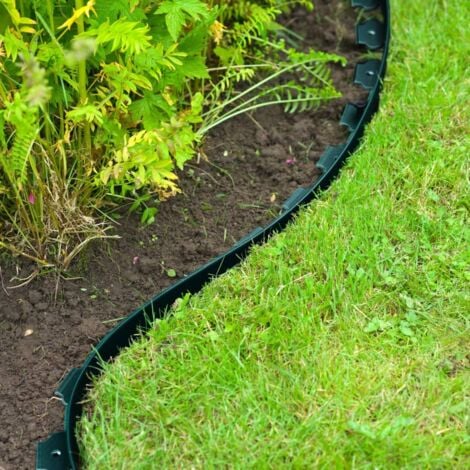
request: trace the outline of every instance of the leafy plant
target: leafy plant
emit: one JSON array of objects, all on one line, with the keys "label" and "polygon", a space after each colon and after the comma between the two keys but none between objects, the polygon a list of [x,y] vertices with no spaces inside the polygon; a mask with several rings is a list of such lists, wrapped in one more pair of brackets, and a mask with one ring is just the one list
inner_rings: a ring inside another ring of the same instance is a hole
[{"label": "leafy plant", "polygon": [[[283,105],[286,112],[307,111],[317,106],[320,102],[340,96],[333,86],[327,64],[337,62],[344,64],[345,59],[336,55],[313,51],[302,52],[295,48],[286,46],[286,38],[294,45],[298,45],[291,39],[292,33],[275,21],[282,12],[288,12],[294,5],[301,5],[309,10],[313,10],[313,3],[308,0],[293,2],[287,2],[276,0],[241,1],[217,2],[221,8],[219,18],[227,24],[216,23],[216,46],[213,52],[219,60],[220,66],[210,69],[212,82],[205,100],[206,109],[203,115],[203,123],[198,132],[202,135],[223,122],[240,114],[276,104]],[[236,86],[240,81],[249,84],[242,92],[238,92]]]},{"label": "leafy plant", "polygon": [[[56,265],[67,268],[78,249],[97,236],[105,236],[105,228],[92,217],[108,198],[115,196],[137,198],[139,189],[144,189],[165,198],[177,191],[175,169],[193,156],[197,139],[192,126],[200,119],[201,101],[196,93],[189,101],[185,86],[187,80],[208,75],[204,67],[203,47],[209,36],[207,29],[214,16],[203,2],[196,0],[181,2],[165,0],[157,6],[151,1],[75,1],[74,5],[61,0],[29,3],[1,0],[0,53],[2,57],[0,88],[0,207],[2,223],[1,246],[25,255],[43,266]],[[200,39],[199,47],[186,47],[182,38],[192,31],[197,20]]]},{"label": "leafy plant", "polygon": [[[151,201],[166,199],[179,191],[177,171],[194,156],[206,133],[215,126],[239,114],[274,104],[282,104],[289,113],[309,109],[323,100],[338,96],[330,80],[327,63],[343,60],[336,56],[312,51],[300,52],[285,43],[286,30],[276,23],[277,16],[298,3],[312,9],[311,1],[283,2],[276,0],[251,1],[153,0],[31,0],[0,0],[0,188],[0,247],[28,257],[40,265],[67,268],[75,255],[93,238],[107,236],[107,226],[98,215],[109,205],[131,204],[131,209],[143,208],[142,222],[154,222],[156,210]],[[244,91],[236,91],[242,81]]]},{"label": "leafy plant", "polygon": [[[313,51],[306,53],[299,52],[294,49],[285,50],[283,46],[278,46],[286,55],[288,59],[264,64],[254,64],[239,67],[236,73],[231,72],[212,88],[210,99],[213,104],[203,115],[204,124],[199,131],[202,135],[221,123],[238,115],[264,107],[278,104],[284,106],[284,110],[291,113],[310,110],[315,107],[321,102],[341,96],[334,87],[326,63],[339,62],[344,63],[344,59],[336,55]],[[265,76],[242,92],[237,93],[226,82],[234,81],[236,82],[254,76],[254,70],[262,68]],[[289,80],[284,83],[276,83],[277,79],[288,74],[297,74],[297,80]],[[220,104],[218,98],[222,95],[226,97]],[[238,68],[231,66],[228,70]]]}]

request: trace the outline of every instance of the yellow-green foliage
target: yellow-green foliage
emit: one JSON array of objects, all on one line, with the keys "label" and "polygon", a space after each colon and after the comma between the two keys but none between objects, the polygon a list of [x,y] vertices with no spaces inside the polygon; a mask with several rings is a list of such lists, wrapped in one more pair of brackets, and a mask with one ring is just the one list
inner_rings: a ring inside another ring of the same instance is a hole
[{"label": "yellow-green foliage", "polygon": [[[286,70],[293,70],[292,63],[309,56],[295,56],[278,37],[270,43],[269,32],[276,30],[275,19],[290,4],[312,5],[308,0],[285,3],[276,0],[250,1],[154,0],[0,0],[0,249],[22,240],[12,251],[30,256],[42,264],[62,264],[79,233],[77,244],[83,247],[97,206],[103,206],[109,198],[121,201],[129,198],[145,205],[151,198],[164,199],[178,192],[176,169],[194,156],[198,143],[208,130],[234,114],[221,114],[220,102],[232,103],[230,96],[235,84],[242,80],[254,80],[253,59],[263,49],[273,57],[265,74],[272,73],[281,53],[287,54]],[[314,81],[321,75],[325,80],[312,87],[309,81],[303,90],[296,83],[270,94],[260,88],[257,96],[249,98],[250,108],[234,108],[238,113],[253,109],[262,101],[284,103],[289,110],[305,109],[323,99],[335,97],[324,62],[339,58],[324,55],[321,60],[313,57],[304,63],[304,70],[311,70],[310,79]],[[64,219],[72,225],[77,218],[76,209],[84,221],[83,228],[64,231]],[[58,204],[51,187],[70,198],[70,203]],[[154,210],[144,210],[142,222],[154,221]],[[54,242],[61,239],[60,250]],[[101,228],[93,236],[103,235]]]},{"label": "yellow-green foliage", "polygon": [[[24,2],[12,0],[0,0],[0,195],[1,245],[30,256],[42,264],[63,264],[66,255],[55,247],[50,248],[44,240],[63,232],[64,217],[57,218],[48,212],[47,196],[53,183],[70,192],[74,207],[78,205],[84,218],[93,214],[92,206],[101,205],[105,196],[136,197],[140,188],[165,198],[177,191],[175,168],[193,156],[197,139],[194,128],[201,110],[201,98],[186,87],[188,81],[208,77],[205,61],[205,48],[211,37],[209,27],[215,21],[216,10],[199,0],[153,2],[149,1],[104,0],[76,1],[53,0]],[[77,245],[88,236],[79,230]],[[66,203],[59,210],[68,211]],[[85,223],[84,233],[91,228]]]}]

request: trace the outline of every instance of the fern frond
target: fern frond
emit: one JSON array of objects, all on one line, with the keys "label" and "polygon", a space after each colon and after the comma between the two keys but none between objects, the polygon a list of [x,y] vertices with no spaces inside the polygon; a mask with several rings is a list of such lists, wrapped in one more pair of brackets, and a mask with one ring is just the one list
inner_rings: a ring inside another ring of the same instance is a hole
[{"label": "fern frond", "polygon": [[265,37],[270,25],[274,22],[276,18],[281,12],[277,7],[264,8],[256,4],[251,5],[250,15],[246,18],[244,22],[235,24],[233,30],[234,39],[240,47],[244,48],[251,44],[251,39],[253,36],[260,37]]},{"label": "fern frond", "polygon": [[[235,116],[264,107],[278,104],[284,106],[285,111],[290,113],[310,110],[316,107],[323,101],[340,97],[340,93],[335,90],[326,62],[344,62],[342,58],[338,56],[311,51],[307,53],[298,53],[294,51],[287,51],[290,60],[282,61],[278,64],[271,64],[269,72],[264,78],[237,94],[210,108],[203,114],[204,124],[198,132],[203,135],[216,126]],[[225,92],[225,86],[233,84],[234,73],[228,73],[216,86],[216,90],[212,92],[217,97]],[[282,76],[294,76],[296,80],[290,80],[286,83],[278,83]]]},{"label": "fern frond", "polygon": [[19,93],[16,93],[13,101],[6,103],[4,117],[4,121],[12,126],[14,130],[13,144],[11,146],[10,150],[6,152],[6,157],[1,159],[0,163],[7,175],[17,183],[21,190],[22,185],[26,182],[29,158],[31,150],[39,132],[39,125],[37,115],[37,108],[28,106]]},{"label": "fern frond", "polygon": [[227,73],[215,84],[213,86],[210,92],[206,96],[206,102],[217,102],[221,96],[235,84],[242,82],[250,83],[255,75],[255,67],[245,66],[230,68]]},{"label": "fern frond", "polygon": [[106,77],[111,89],[116,90],[120,95],[122,92],[133,93],[138,93],[141,89],[152,90],[152,84],[148,78],[143,75],[132,72],[124,66],[116,62],[108,64],[101,64],[102,66],[103,76]]},{"label": "fern frond", "polygon": [[22,126],[16,129],[16,133],[11,151],[10,152],[10,156],[15,177],[19,183],[19,188],[21,189],[27,179],[28,160],[39,129],[33,126]]},{"label": "fern frond", "polygon": [[95,37],[98,45],[111,44],[110,52],[118,51],[132,55],[139,54],[151,46],[151,37],[149,33],[149,25],[143,25],[138,22],[127,21],[126,19],[119,19],[111,24],[107,21],[101,24],[96,28],[91,28],[76,37],[78,39],[85,37]]}]

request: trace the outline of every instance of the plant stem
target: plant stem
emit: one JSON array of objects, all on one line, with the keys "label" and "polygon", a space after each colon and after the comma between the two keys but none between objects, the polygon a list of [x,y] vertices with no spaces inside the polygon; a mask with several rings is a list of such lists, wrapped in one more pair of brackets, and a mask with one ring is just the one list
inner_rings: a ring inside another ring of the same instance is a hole
[{"label": "plant stem", "polygon": [[[246,108],[237,107],[235,112],[232,110],[215,121],[200,129],[196,132],[201,136],[205,134],[211,129],[224,122],[234,117],[247,112],[253,111],[260,108],[280,104],[289,104],[296,103],[309,102],[314,101],[313,98],[302,98],[300,99],[294,99],[274,100],[253,105]],[[320,101],[325,99],[325,97],[318,97],[315,101]]]},{"label": "plant stem", "polygon": [[0,241],[0,248],[1,248],[7,249],[14,253],[25,257],[31,260],[44,267],[53,267],[50,263],[43,259],[38,258],[23,251],[17,248],[13,245]]},{"label": "plant stem", "polygon": [[25,17],[28,16],[28,12],[26,10],[24,5],[23,0],[19,0],[19,5],[18,5],[21,16]]},{"label": "plant stem", "polygon": [[54,20],[54,2],[51,0],[47,0],[47,6],[49,19],[50,25],[51,30],[54,31],[55,27]]},{"label": "plant stem", "polygon": [[251,93],[256,89],[262,86],[266,83],[283,74],[293,69],[302,65],[314,61],[310,59],[302,62],[297,63],[288,65],[265,78],[234,97],[226,101],[212,109],[203,114],[203,117],[206,118],[212,114],[216,113],[220,110],[224,108],[228,105]]},{"label": "plant stem", "polygon": [[5,105],[3,104],[7,102],[7,91],[2,82],[0,80],[0,104]]},{"label": "plant stem", "polygon": [[[79,62],[78,68],[79,88],[80,101],[83,106],[87,101],[88,97],[87,92],[87,80],[86,59]],[[91,136],[90,125],[87,121],[84,126],[84,142],[87,155],[91,157],[91,150],[92,146],[91,141]],[[79,34],[81,34],[85,31],[84,20],[83,15],[78,18],[77,23],[77,29]],[[75,0],[75,6],[77,10],[84,6],[84,0]]]},{"label": "plant stem", "polygon": [[45,135],[48,146],[52,147],[52,137],[51,124],[49,116],[50,112],[50,108],[47,104],[45,107],[44,114],[44,123]]},{"label": "plant stem", "polygon": [[261,67],[268,68],[273,68],[275,64],[270,63],[266,63],[264,64],[254,64],[234,65],[229,67],[225,66],[216,67],[210,68],[207,69],[208,72],[221,71],[225,71],[229,69],[230,68],[231,70],[235,69],[240,70],[238,69],[257,68]]}]

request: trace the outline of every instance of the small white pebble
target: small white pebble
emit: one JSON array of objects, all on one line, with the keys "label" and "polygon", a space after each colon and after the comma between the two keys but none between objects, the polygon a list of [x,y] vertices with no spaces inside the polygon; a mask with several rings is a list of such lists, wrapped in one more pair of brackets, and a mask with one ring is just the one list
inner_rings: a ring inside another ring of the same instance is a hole
[{"label": "small white pebble", "polygon": [[32,329],[28,329],[24,332],[24,336],[26,337],[32,335],[34,331]]}]

